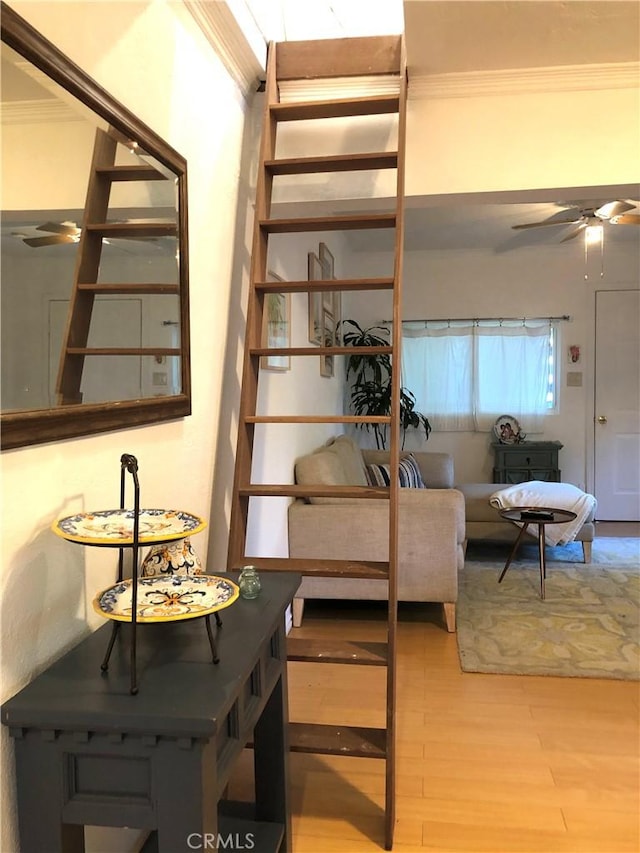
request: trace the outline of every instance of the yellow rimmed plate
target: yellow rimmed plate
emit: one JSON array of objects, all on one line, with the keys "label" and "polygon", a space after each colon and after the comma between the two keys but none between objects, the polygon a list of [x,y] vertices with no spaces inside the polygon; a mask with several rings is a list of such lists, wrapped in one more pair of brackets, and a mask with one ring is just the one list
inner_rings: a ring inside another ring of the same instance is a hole
[{"label": "yellow rimmed plate", "polygon": [[[82,513],[57,520],[52,526],[53,533],[69,541],[89,545],[120,546],[133,545],[133,526],[135,513],[133,509],[109,509],[92,512]],[[187,537],[195,534],[206,528],[206,522],[203,518],[184,511],[159,509],[140,509],[139,514],[139,543],[145,545],[157,544]]]},{"label": "yellow rimmed plate", "polygon": [[[169,577],[140,578],[138,582],[136,616],[136,623],[152,623],[178,621],[202,617],[228,607],[239,597],[239,587],[228,579],[210,575],[173,575]],[[124,580],[99,593],[93,601],[93,606],[97,613],[108,619],[130,622],[132,617],[132,580]]]}]

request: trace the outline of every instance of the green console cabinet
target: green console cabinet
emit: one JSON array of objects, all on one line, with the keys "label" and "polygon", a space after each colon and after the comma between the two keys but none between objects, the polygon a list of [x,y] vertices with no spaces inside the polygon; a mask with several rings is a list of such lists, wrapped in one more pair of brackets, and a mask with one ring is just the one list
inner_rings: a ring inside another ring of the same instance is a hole
[{"label": "green console cabinet", "polygon": [[[218,664],[211,663],[211,649],[202,620],[139,625],[138,649],[139,694],[130,693],[131,626],[123,623],[106,673],[100,667],[112,628],[105,625],[88,636],[1,706],[0,718],[14,741],[20,853],[85,853],[84,825],[140,828],[148,833],[142,850],[158,853],[189,853],[193,850],[251,849],[258,853],[290,853],[292,847],[288,773],[289,750],[285,613],[300,583],[299,574],[272,571],[264,574],[260,596],[254,600],[239,599],[224,613],[223,626],[217,629]],[[227,784],[237,758],[250,741],[254,752],[254,802],[231,802],[226,799]]]},{"label": "green console cabinet", "polygon": [[517,444],[505,444],[493,442],[491,446],[494,454],[493,483],[515,484],[532,480],[558,482],[562,479],[558,458],[559,452],[563,445],[558,441],[527,441]]}]

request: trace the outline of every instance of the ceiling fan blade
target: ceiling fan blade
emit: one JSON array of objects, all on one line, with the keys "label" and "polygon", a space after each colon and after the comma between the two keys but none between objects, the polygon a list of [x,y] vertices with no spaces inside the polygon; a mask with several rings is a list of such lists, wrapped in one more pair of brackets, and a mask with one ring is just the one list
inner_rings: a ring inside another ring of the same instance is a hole
[{"label": "ceiling fan blade", "polygon": [[62,244],[65,243],[75,243],[78,241],[69,235],[52,235],[51,236],[28,238],[24,238],[23,242],[31,247],[39,247]]},{"label": "ceiling fan blade", "polygon": [[46,231],[55,234],[74,236],[79,235],[80,229],[74,224],[70,224],[50,222],[46,222],[36,227],[36,230]]},{"label": "ceiling fan blade", "polygon": [[546,226],[561,226],[581,222],[582,216],[574,219],[560,220],[548,220],[535,223],[529,223],[512,226],[512,229],[517,230],[539,227]]},{"label": "ceiling fan blade", "polygon": [[566,236],[559,242],[563,243],[569,240],[573,239],[578,236],[583,232],[586,227],[586,222],[582,222],[584,223],[579,224],[577,228]]},{"label": "ceiling fan blade", "polygon": [[612,224],[618,225],[619,224],[623,224],[640,225],[640,215],[634,214],[624,213],[626,214],[617,215],[610,220]]},{"label": "ceiling fan blade", "polygon": [[634,209],[634,205],[623,201],[617,200],[604,204],[595,211],[595,215],[601,218],[608,219],[628,211]]}]

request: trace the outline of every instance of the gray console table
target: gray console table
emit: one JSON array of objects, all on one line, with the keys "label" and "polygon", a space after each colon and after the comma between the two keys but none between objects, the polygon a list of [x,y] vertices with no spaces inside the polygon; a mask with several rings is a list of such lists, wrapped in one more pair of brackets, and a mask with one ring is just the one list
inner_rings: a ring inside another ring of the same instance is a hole
[{"label": "gray console table", "polygon": [[[112,654],[108,673],[99,670],[112,628],[109,624],[93,633],[2,706],[1,719],[14,739],[21,853],[83,853],[85,825],[125,826],[150,830],[145,850],[174,853],[196,849],[224,849],[233,834],[233,842],[263,853],[291,851],[291,831],[288,788],[288,715],[284,614],[301,580],[297,573],[263,573],[261,594],[256,600],[239,600],[223,613],[223,624],[217,635],[220,663],[214,666],[203,620],[138,626],[139,693],[131,696],[129,661],[130,625],[123,624]],[[228,804],[222,797],[236,759],[250,740],[254,745],[255,804]]]},{"label": "gray console table", "polygon": [[515,484],[532,480],[560,482],[561,478],[558,457],[559,451],[564,446],[558,441],[526,441],[519,444],[505,444],[493,442],[491,446],[494,453],[493,483]]}]

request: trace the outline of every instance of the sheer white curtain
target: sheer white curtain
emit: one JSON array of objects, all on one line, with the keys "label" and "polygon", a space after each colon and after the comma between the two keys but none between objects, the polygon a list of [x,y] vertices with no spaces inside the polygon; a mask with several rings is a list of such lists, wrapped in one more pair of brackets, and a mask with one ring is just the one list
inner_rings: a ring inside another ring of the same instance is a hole
[{"label": "sheer white curtain", "polygon": [[525,432],[540,431],[543,417],[547,412],[547,398],[550,364],[550,321],[491,321],[461,321],[403,324],[402,361],[403,384],[416,396],[416,409],[426,414],[435,430],[456,431],[489,431],[499,415],[510,414],[517,418]]}]

